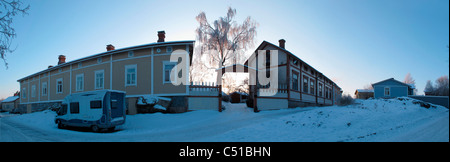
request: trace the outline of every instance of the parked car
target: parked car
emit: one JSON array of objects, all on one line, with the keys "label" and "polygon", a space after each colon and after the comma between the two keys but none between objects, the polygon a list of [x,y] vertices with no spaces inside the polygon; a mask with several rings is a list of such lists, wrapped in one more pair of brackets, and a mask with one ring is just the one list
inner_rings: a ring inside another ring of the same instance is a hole
[{"label": "parked car", "polygon": [[98,91],[94,91],[78,93],[71,94],[65,97],[63,101],[55,119],[55,123],[58,124],[58,128],[63,128],[67,126],[82,127],[90,127],[94,132],[98,132],[102,129],[114,130],[117,125],[125,124],[126,113],[125,96],[125,92],[121,91],[109,90],[100,90]]}]

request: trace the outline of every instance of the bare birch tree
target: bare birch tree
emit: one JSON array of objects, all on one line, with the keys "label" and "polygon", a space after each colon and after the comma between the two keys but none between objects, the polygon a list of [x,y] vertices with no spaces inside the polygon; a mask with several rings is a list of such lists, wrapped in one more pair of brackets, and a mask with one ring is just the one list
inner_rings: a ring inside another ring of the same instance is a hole
[{"label": "bare birch tree", "polygon": [[414,87],[416,87],[415,82],[415,81],[412,77],[410,73],[408,73],[405,77],[404,81],[403,82],[412,86],[413,86],[414,90],[413,91],[413,95],[416,95],[418,90]]},{"label": "bare birch tree", "polygon": [[[244,51],[254,46],[254,40],[257,34],[256,29],[258,27],[258,23],[252,20],[250,16],[245,19],[242,24],[239,24],[235,21],[236,9],[229,7],[225,17],[220,17],[211,24],[207,20],[205,12],[201,12],[196,18],[200,26],[196,29],[197,43],[200,48],[200,57],[205,56],[205,61],[201,62],[193,67],[193,71],[196,71],[196,68],[205,69],[215,69],[238,63],[242,63],[246,59]],[[222,84],[229,89],[235,89],[235,84],[231,83],[235,80],[231,78],[230,74],[225,74],[222,79],[223,79]],[[191,78],[191,80],[200,80],[203,78]],[[201,71],[205,73],[205,70]]]},{"label": "bare birch tree", "polygon": [[0,0],[0,58],[4,61],[6,68],[8,67],[8,63],[6,61],[6,57],[7,53],[11,53],[15,50],[11,48],[11,46],[12,40],[16,37],[16,33],[13,27],[12,28],[13,19],[15,16],[19,14],[26,15],[30,7],[30,5],[29,5],[25,7],[22,6],[22,2],[18,0]]},{"label": "bare birch tree", "polygon": [[246,18],[242,24],[238,24],[234,19],[236,14],[236,10],[229,7],[227,13],[226,17],[221,17],[213,22],[212,25],[208,22],[205,12],[201,12],[195,19],[199,22],[199,26],[196,30],[197,39],[200,46],[202,55],[206,54],[209,55],[209,59],[210,63],[213,67],[218,68],[235,63],[240,63],[238,62],[244,61],[243,55],[244,51],[254,46],[254,39],[257,34],[256,29],[259,24],[252,20],[250,16]]}]

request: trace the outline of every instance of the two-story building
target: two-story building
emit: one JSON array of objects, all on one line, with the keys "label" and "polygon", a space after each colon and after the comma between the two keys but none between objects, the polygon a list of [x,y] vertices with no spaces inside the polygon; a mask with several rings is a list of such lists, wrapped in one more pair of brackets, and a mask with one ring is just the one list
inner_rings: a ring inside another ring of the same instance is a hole
[{"label": "two-story building", "polygon": [[[263,93],[275,91],[267,88],[271,86],[260,85],[259,81],[255,81],[258,76],[254,76],[259,73],[250,74],[250,82],[258,86],[250,85],[250,92],[249,97],[256,101],[257,110],[273,109],[303,106],[318,105],[332,105],[337,104],[338,100],[342,93],[341,88],[324,74],[314,68],[286,49],[285,45],[286,41],[280,38],[278,46],[264,40],[244,64],[250,69],[257,69],[257,71],[266,70],[268,72],[277,69],[277,73],[278,81],[278,85],[276,86],[276,94],[269,96],[260,95]],[[262,52],[264,60],[262,64],[257,63],[257,57],[261,50],[266,52]],[[271,58],[277,57],[277,62],[271,62]],[[266,73],[266,77],[270,78],[270,73]],[[276,51],[277,55],[271,51]],[[263,65],[262,67],[257,65]]]},{"label": "two-story building", "polygon": [[[178,62],[170,62],[170,55],[177,50],[182,50],[187,52],[192,59],[194,41],[177,41],[165,42],[165,31],[158,31],[158,41],[153,43],[117,49],[112,45],[107,45],[105,52],[100,53],[68,62],[66,62],[66,56],[62,55],[58,57],[58,65],[49,67],[36,73],[26,76],[18,80],[20,84],[21,95],[19,109],[24,112],[30,112],[37,111],[51,107],[58,107],[62,100],[68,95],[74,93],[106,89],[125,91],[127,100],[128,114],[136,114],[136,104],[137,97],[145,95],[164,96],[173,98],[187,96],[189,92],[188,85],[181,84],[177,86],[172,84],[170,79],[171,71]],[[181,102],[186,100],[179,99]],[[190,66],[191,60],[188,61]]]}]

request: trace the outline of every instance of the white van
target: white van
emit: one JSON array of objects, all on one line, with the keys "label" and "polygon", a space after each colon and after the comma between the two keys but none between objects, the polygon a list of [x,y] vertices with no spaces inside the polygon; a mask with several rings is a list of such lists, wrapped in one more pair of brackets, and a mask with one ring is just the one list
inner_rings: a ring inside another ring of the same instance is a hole
[{"label": "white van", "polygon": [[58,128],[64,128],[65,126],[86,127],[90,127],[94,132],[98,132],[101,129],[105,129],[114,130],[117,125],[125,124],[126,113],[125,112],[126,107],[125,102],[125,92],[121,91],[109,90],[97,90],[99,91],[94,91],[78,93],[71,94],[65,97],[55,119],[55,123],[58,124]]}]

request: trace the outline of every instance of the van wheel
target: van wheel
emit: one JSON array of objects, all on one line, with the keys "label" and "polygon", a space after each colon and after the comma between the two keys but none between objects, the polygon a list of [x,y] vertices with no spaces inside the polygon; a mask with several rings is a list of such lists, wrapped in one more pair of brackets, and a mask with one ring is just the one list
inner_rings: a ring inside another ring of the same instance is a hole
[{"label": "van wheel", "polygon": [[113,132],[115,129],[115,127],[112,127],[108,128],[109,133],[110,132]]},{"label": "van wheel", "polygon": [[99,128],[97,125],[92,125],[94,126],[91,126],[92,131],[95,132],[99,132],[100,129]]},{"label": "van wheel", "polygon": [[65,127],[64,123],[63,125],[62,123],[59,119],[57,123],[58,125],[59,130],[60,129],[64,129]]}]

